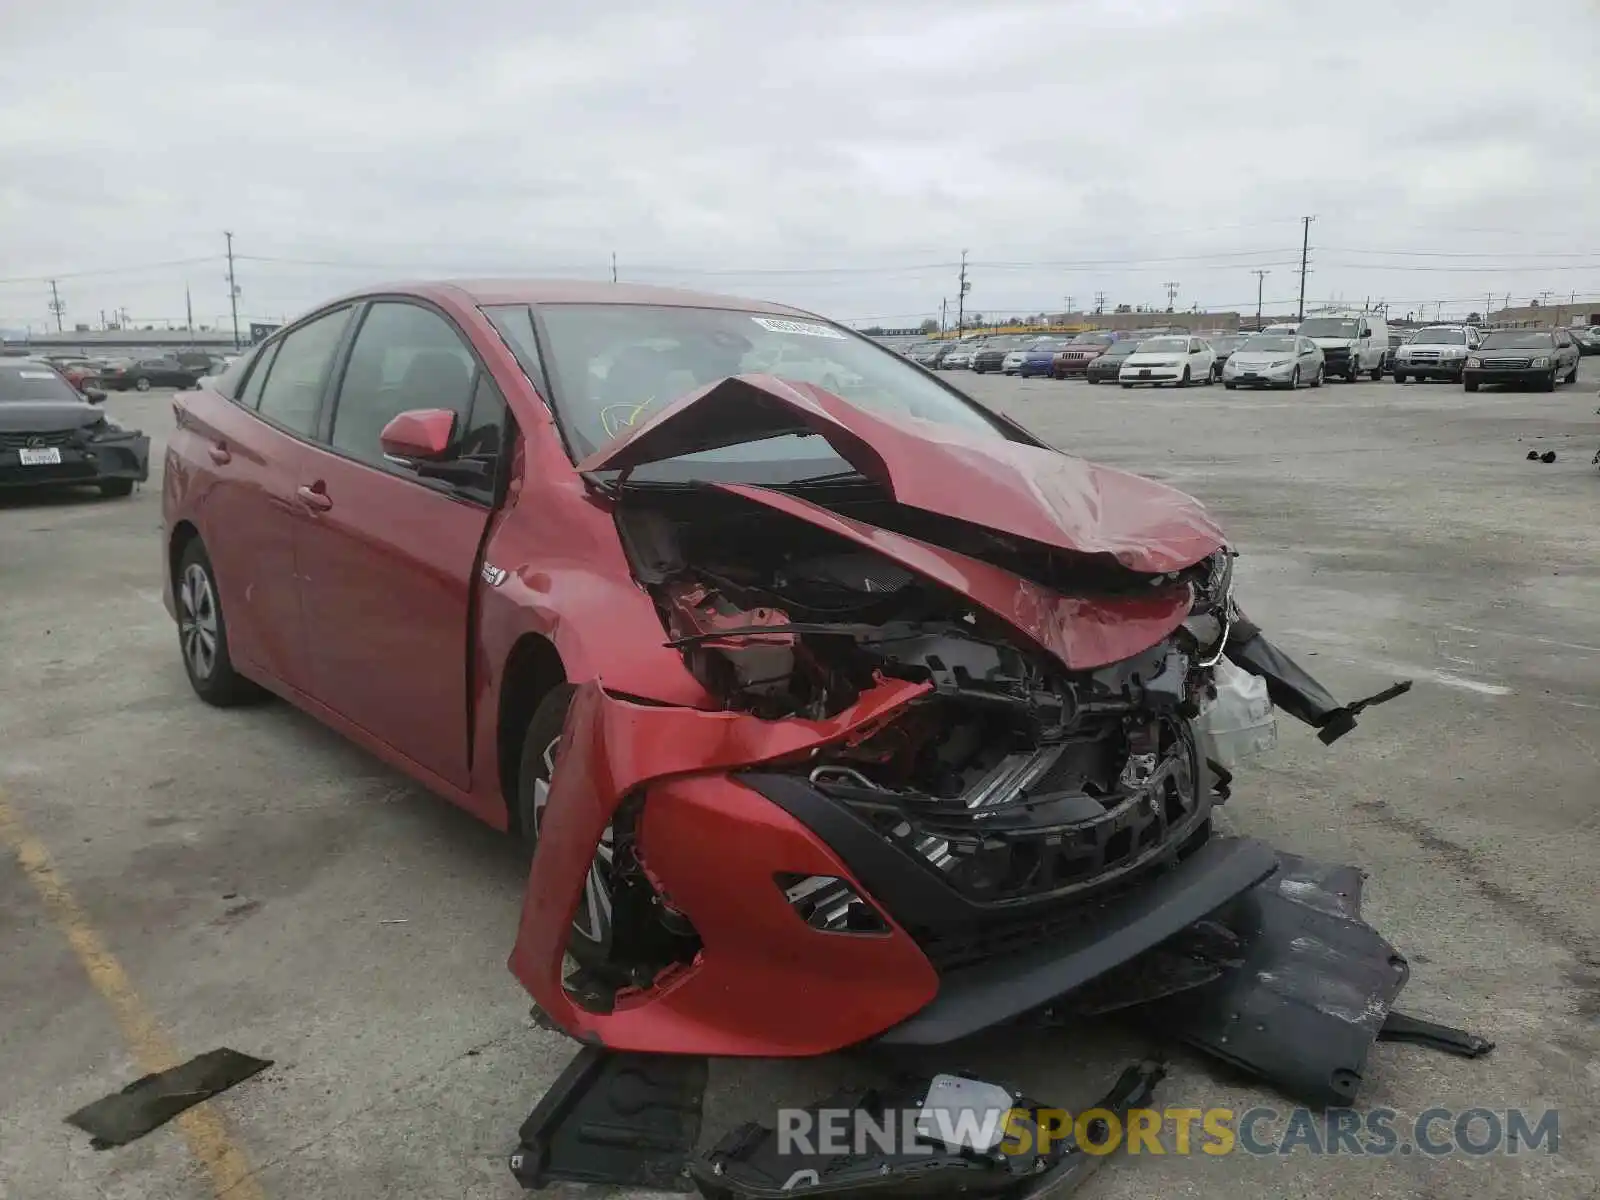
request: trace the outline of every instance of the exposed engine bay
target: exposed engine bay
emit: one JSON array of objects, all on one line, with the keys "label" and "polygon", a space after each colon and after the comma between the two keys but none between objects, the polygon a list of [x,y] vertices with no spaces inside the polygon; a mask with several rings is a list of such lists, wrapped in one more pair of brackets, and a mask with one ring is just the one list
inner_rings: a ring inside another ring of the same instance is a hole
[{"label": "exposed engine bay", "polygon": [[[809,782],[870,819],[882,836],[932,864],[974,900],[990,902],[1058,897],[1116,879],[1204,835],[1213,793],[1192,723],[1215,695],[1211,672],[1223,654],[1230,622],[1232,555],[1224,549],[1188,571],[1153,579],[1096,564],[1084,573],[1102,587],[1186,592],[1190,616],[1173,633],[1131,658],[1091,670],[1071,671],[973,603],[871,550],[842,543],[829,533],[720,500],[715,507],[678,492],[648,506],[626,506],[618,522],[636,571],[655,597],[665,630],[703,686],[724,706],[769,719],[824,718],[843,710],[879,677],[925,682],[933,689],[897,721],[860,742],[834,747],[807,765]],[[796,883],[820,892],[808,910],[821,927],[843,926],[861,913],[810,880]],[[1029,566],[1059,580],[1060,562],[1039,554]]]}]

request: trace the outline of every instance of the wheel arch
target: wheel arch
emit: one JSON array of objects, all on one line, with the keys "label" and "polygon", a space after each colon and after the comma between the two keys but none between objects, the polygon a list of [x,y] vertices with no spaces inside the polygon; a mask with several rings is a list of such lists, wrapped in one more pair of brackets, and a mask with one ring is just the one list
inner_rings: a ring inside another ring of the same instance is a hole
[{"label": "wheel arch", "polygon": [[183,556],[191,543],[201,540],[199,530],[193,523],[187,520],[181,520],[175,524],[171,533],[168,548],[168,577],[173,587],[175,596],[178,583],[178,570]]},{"label": "wheel arch", "polygon": [[506,807],[508,828],[513,833],[520,833],[517,794],[523,744],[529,723],[539,705],[552,688],[568,681],[565,665],[554,643],[540,633],[528,632],[519,637],[507,656],[500,685],[496,729],[497,767],[500,790]]}]

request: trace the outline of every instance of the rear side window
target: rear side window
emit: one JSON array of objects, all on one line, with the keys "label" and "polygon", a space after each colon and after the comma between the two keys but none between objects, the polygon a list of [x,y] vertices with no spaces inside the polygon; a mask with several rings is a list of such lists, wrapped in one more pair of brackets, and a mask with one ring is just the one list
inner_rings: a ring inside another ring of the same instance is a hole
[{"label": "rear side window", "polygon": [[380,302],[371,306],[355,340],[341,386],[329,442],[336,449],[367,464],[389,469],[380,442],[381,431],[401,412],[426,409],[445,409],[456,413],[458,432],[468,424],[478,365],[452,325],[432,310],[410,303]]},{"label": "rear side window", "polygon": [[297,434],[310,437],[314,432],[321,398],[331,364],[351,315],[351,309],[345,308],[316,319],[297,329],[284,338],[268,370],[256,407],[261,415]]},{"label": "rear side window", "polygon": [[264,384],[281,344],[280,342],[274,342],[256,353],[256,365],[249,373],[244,389],[239,398],[240,403],[249,408],[254,409],[258,407]]},{"label": "rear side window", "polygon": [[238,400],[240,387],[252,363],[259,355],[258,351],[253,351],[239,356],[232,363],[228,364],[214,380],[213,389],[230,400]]}]

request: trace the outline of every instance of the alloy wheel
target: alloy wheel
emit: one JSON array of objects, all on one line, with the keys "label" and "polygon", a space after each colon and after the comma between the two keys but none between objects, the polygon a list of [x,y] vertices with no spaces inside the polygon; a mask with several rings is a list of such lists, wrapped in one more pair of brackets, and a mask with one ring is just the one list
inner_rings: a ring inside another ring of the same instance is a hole
[{"label": "alloy wheel", "polygon": [[[597,945],[604,945],[608,941],[612,920],[612,868],[614,853],[614,831],[608,823],[587,873],[583,895],[573,919],[573,929],[576,934]],[[544,775],[534,780],[533,815],[534,833],[537,838],[549,800],[551,785],[560,738],[555,738],[547,745],[541,755]]]},{"label": "alloy wheel", "polygon": [[204,682],[210,678],[216,666],[219,630],[216,598],[210,578],[204,568],[197,563],[192,563],[184,570],[179,589],[180,620],[179,627],[181,648],[188,668],[195,679]]}]

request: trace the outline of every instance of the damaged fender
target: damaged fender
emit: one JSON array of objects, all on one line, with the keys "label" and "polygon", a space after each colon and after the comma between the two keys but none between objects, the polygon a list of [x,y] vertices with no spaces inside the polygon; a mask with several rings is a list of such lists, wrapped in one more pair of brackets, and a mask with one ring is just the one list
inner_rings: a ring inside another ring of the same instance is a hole
[{"label": "damaged fender", "polygon": [[[881,681],[832,719],[768,721],[749,715],[637,703],[608,693],[597,680],[578,687],[564,730],[544,826],[535,853],[510,969],[552,1021],[575,1037],[619,1050],[652,1049],[667,1041],[684,1054],[775,1054],[775,1044],[792,1056],[824,1054],[874,1035],[927,1004],[938,990],[935,973],[912,939],[890,921],[886,934],[848,939],[810,929],[796,919],[772,878],[754,879],[752,872],[779,855],[797,873],[853,878],[834,852],[794,818],[723,773],[801,755],[833,743],[865,738],[931,687],[924,683]],[[563,960],[572,924],[601,835],[624,799],[648,786],[645,867],[694,924],[708,948],[733,940],[729,953],[700,955],[692,964],[618,995],[610,1013],[582,1008],[563,985]],[[648,812],[653,804],[680,804],[700,837],[664,843],[659,873],[649,859]],[[763,853],[739,856],[717,841],[730,816],[763,840]],[[815,1018],[800,1028],[773,1015],[779,1001],[805,1004]],[[794,934],[774,948],[769,931],[789,928]],[[724,903],[729,893],[743,897],[740,907]]]}]

